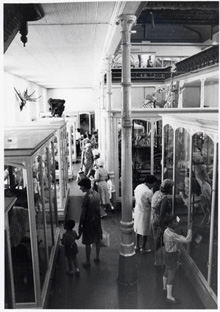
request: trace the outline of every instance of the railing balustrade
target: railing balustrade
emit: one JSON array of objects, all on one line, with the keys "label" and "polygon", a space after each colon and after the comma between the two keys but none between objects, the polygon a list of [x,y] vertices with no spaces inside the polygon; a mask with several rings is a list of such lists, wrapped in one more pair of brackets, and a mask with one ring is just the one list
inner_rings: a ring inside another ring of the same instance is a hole
[{"label": "railing balustrade", "polygon": [[[199,53],[185,59],[175,64],[177,70],[173,73],[173,77],[177,76],[181,74],[189,73],[193,71],[219,63],[219,47],[220,46],[216,45]],[[163,67],[165,68],[160,67],[142,68],[131,68],[131,82],[140,82],[153,81],[162,82],[171,77],[171,71],[172,67]],[[112,82],[121,82],[121,78],[122,70],[121,68],[112,68]],[[106,81],[106,75],[105,77],[105,83]]]}]

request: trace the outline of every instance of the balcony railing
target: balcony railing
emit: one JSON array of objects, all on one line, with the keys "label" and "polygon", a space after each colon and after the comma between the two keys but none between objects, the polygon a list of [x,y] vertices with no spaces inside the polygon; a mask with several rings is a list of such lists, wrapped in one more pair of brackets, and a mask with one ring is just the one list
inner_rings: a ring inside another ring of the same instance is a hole
[{"label": "balcony railing", "polygon": [[[153,67],[155,68],[131,68],[131,82],[151,81],[155,81],[162,82],[166,79],[171,77],[171,67],[160,68]],[[121,77],[122,69],[120,68],[115,68],[113,69],[112,70],[112,82],[121,82]]]},{"label": "balcony railing", "polygon": [[[219,46],[214,46],[210,48],[192,56],[181,61],[175,64],[177,70],[173,73],[173,77],[182,74],[189,73],[195,70],[210,66],[219,63]],[[171,77],[171,66],[163,68],[162,67],[144,68],[131,68],[131,82],[140,82],[153,81],[162,82]],[[112,82],[114,83],[121,82],[122,68],[112,68]],[[105,83],[106,81],[106,75],[105,77]]]},{"label": "balcony railing", "polygon": [[173,76],[177,76],[177,75],[186,73],[199,69],[213,65],[219,63],[219,46],[214,46],[210,48],[192,56],[181,61],[175,64],[176,66],[176,71]]}]

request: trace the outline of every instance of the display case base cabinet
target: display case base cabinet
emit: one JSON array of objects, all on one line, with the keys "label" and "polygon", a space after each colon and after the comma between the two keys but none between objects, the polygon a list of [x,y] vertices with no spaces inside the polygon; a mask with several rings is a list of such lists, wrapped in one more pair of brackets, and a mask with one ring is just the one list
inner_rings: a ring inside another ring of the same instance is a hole
[{"label": "display case base cabinet", "polygon": [[59,202],[58,205],[58,221],[64,221],[66,216],[67,210],[69,199],[69,191],[70,191],[68,187],[67,192],[67,196],[64,198],[62,207],[59,206]]},{"label": "display case base cabinet", "polygon": [[213,291],[212,291],[204,277],[199,270],[192,259],[187,253],[185,249],[182,246],[181,250],[182,254],[182,261],[184,269],[184,273],[189,279],[193,285],[194,289],[196,290],[197,294],[204,305],[206,310],[207,309],[217,309],[217,298]]},{"label": "display case base cabinet", "polygon": [[49,301],[50,292],[52,285],[53,277],[55,272],[56,264],[58,256],[60,243],[60,233],[59,229],[57,229],[56,242],[53,249],[50,260],[48,269],[43,288],[41,294],[41,303],[32,303],[34,304],[28,303],[19,303],[15,304],[15,308],[18,309],[23,309],[42,308],[44,309],[48,307]]},{"label": "display case base cabinet", "polygon": [[56,263],[59,255],[60,249],[60,233],[58,236],[56,247],[55,249],[53,261],[51,261],[51,269],[48,275],[47,284],[47,289],[46,287],[44,292],[43,290],[42,301],[42,307],[43,309],[47,309],[49,305],[50,293],[50,292],[52,288],[53,280],[56,268]]}]

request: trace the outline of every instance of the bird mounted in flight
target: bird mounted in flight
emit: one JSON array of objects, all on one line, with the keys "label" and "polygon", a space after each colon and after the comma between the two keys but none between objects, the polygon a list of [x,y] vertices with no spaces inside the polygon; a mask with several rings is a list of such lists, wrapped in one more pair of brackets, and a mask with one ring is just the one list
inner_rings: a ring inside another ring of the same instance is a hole
[{"label": "bird mounted in flight", "polygon": [[26,104],[28,100],[29,101],[35,102],[42,96],[40,96],[36,98],[32,98],[32,96],[35,92],[35,91],[29,95],[28,94],[28,90],[26,89],[23,94],[22,96],[21,93],[16,90],[16,88],[14,88],[15,91],[21,102],[20,103],[20,110],[21,112],[23,108]]}]

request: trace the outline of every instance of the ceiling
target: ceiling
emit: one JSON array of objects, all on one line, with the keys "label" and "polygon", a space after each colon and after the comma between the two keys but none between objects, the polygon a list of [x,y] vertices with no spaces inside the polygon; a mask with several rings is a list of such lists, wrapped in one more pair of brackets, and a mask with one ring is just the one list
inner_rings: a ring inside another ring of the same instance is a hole
[{"label": "ceiling", "polygon": [[121,14],[127,14],[131,13],[137,15],[137,22],[133,29],[137,31],[132,36],[132,53],[147,53],[164,54],[182,53],[186,57],[213,44],[213,40],[218,40],[218,26],[219,16],[218,1],[214,2],[141,2],[135,1],[125,2],[121,1],[109,2],[84,2],[40,3],[44,12],[44,17],[36,21],[28,22],[28,34],[25,48],[20,39],[20,34],[18,33],[4,54],[4,70],[48,88],[93,88],[99,80],[106,63],[106,56],[120,53],[121,26],[116,24],[116,18]]}]

